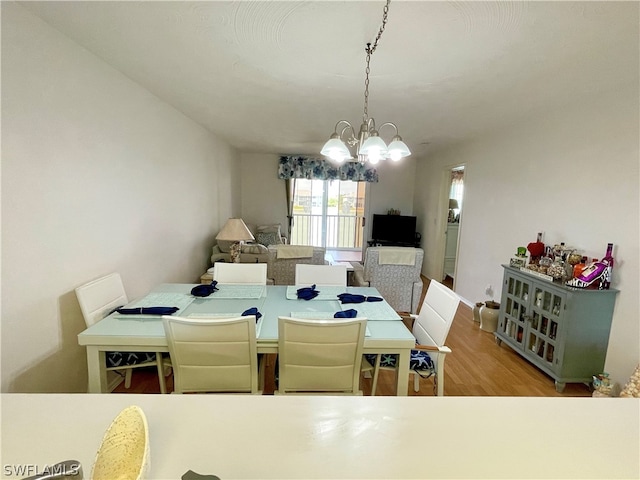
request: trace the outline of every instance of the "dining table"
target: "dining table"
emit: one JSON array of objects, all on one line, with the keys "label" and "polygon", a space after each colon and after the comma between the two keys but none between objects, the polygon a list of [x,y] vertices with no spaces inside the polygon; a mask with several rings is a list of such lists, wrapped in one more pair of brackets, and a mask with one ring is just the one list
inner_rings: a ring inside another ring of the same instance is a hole
[{"label": "dining table", "polygon": [[[206,297],[197,297],[190,294],[196,284],[181,284],[169,283],[159,285],[143,297],[126,304],[127,309],[155,306],[178,307],[173,316],[192,318],[225,317],[239,316],[248,309],[256,308],[262,315],[257,324],[257,350],[259,354],[278,354],[278,317],[287,316],[298,318],[331,318],[336,312],[351,309],[358,311],[358,316],[368,318],[363,350],[364,354],[398,354],[396,372],[396,395],[403,396],[408,393],[410,351],[415,344],[415,339],[398,314],[386,301],[364,301],[360,303],[341,303],[337,295],[343,293],[363,296],[365,300],[382,298],[374,287],[353,287],[317,286],[318,295],[310,300],[297,299],[296,291],[301,287],[262,285],[217,285],[217,291]],[[79,345],[86,347],[89,393],[106,393],[108,389],[105,355],[107,351],[134,352],[169,352],[161,315],[123,315],[115,311],[77,335]]]}]

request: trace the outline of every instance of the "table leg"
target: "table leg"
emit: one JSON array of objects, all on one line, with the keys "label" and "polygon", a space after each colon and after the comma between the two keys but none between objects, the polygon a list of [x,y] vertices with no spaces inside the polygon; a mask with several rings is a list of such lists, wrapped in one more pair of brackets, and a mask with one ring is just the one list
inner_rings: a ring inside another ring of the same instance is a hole
[{"label": "table leg", "polygon": [[87,346],[88,386],[88,393],[107,393],[107,375],[105,367],[106,361],[105,352],[100,350],[95,346]]},{"label": "table leg", "polygon": [[398,356],[396,376],[397,381],[396,388],[396,396],[407,396],[408,394],[409,367],[410,363],[410,355],[411,349],[407,348],[400,351]]}]

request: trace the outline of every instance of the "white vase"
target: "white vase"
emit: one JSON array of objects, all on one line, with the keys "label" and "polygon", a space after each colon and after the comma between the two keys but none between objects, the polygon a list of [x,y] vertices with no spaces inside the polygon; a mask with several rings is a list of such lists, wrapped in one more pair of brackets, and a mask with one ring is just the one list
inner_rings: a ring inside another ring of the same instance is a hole
[{"label": "white vase", "polygon": [[489,301],[484,304],[480,309],[480,329],[484,331],[490,332],[494,332],[497,330],[497,326],[499,314],[499,307],[500,305],[496,302]]}]

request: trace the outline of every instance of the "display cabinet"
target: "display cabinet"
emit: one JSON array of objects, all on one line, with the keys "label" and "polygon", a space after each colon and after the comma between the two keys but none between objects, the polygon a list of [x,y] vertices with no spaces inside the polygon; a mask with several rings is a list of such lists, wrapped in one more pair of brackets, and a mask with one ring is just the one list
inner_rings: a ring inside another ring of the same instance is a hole
[{"label": "display cabinet", "polygon": [[590,383],[593,375],[603,372],[617,289],[599,290],[571,288],[504,264],[504,276],[498,325],[495,335],[497,344],[506,343],[523,357],[553,378],[558,392],[563,392],[566,383]]}]

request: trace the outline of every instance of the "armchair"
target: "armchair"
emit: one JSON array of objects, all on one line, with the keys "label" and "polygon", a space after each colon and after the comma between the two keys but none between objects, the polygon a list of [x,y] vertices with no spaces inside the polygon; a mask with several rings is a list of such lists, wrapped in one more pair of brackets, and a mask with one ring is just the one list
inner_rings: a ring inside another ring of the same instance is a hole
[{"label": "armchair", "polygon": [[354,284],[358,286],[368,286],[375,287],[385,299],[395,310],[414,313],[417,311],[423,287],[423,283],[420,276],[424,254],[423,250],[419,248],[397,247],[369,247],[365,253],[364,266],[356,267],[354,271]]}]

